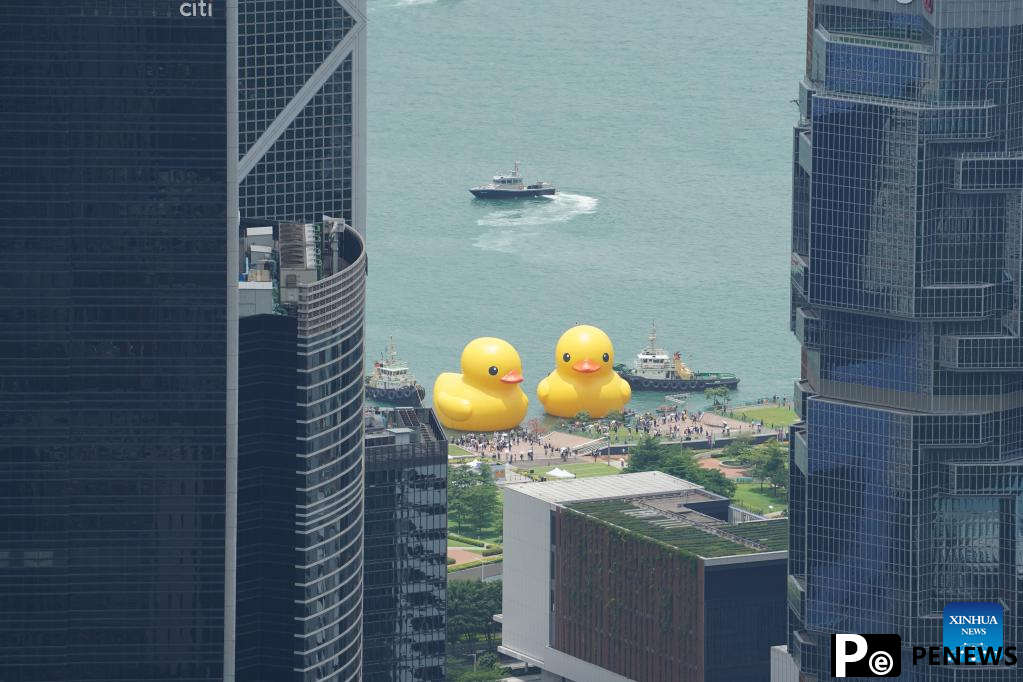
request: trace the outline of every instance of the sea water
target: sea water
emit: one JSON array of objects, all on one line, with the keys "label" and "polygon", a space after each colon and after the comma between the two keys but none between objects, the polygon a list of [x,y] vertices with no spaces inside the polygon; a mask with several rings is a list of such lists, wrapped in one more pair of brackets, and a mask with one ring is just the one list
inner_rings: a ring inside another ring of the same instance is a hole
[{"label": "sea water", "polygon": [[[755,2],[562,0],[369,0],[368,131],[368,248],[370,267],[366,355],[372,362],[393,334],[400,353],[430,392],[437,373],[457,370],[462,346],[477,335],[501,336],[521,353],[532,414],[541,413],[534,386],[554,367],[554,345],[561,332],[580,322],[602,327],[615,342],[616,361],[629,363],[646,344],[651,322],[656,321],[659,346],[679,351],[694,370],[735,372],[742,380],[735,400],[790,394],[798,369],[798,346],[788,330],[792,127],[799,114],[793,101],[805,62],[805,3],[781,0]],[[466,190],[510,169],[516,160],[530,182],[540,177],[558,186],[558,196],[515,203],[475,200]],[[632,407],[649,409],[665,402],[661,393],[637,394]]]}]

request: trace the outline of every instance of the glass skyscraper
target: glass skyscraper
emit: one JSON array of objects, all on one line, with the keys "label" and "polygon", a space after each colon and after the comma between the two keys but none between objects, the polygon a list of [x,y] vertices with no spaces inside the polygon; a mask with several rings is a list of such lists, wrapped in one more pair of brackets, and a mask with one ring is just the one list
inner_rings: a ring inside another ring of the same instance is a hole
[{"label": "glass skyscraper", "polygon": [[431,408],[402,408],[367,411],[364,631],[364,681],[369,682],[422,682],[446,680],[445,661],[447,558],[447,438]]},{"label": "glass skyscraper", "polygon": [[366,265],[365,236],[365,0],[239,0],[239,170],[242,231],[238,233],[240,280],[238,608],[238,676],[244,682],[361,680],[364,504],[363,357]]},{"label": "glass skyscraper", "polygon": [[34,0],[0,3],[0,237],[5,258],[0,273],[0,680],[15,682],[139,681],[196,682],[232,678],[231,504],[233,446],[231,389],[232,269],[227,238],[236,209],[232,147],[230,22],[225,12],[202,18],[183,18],[177,1]]},{"label": "glass skyscraper", "polygon": [[[804,347],[795,403],[801,419],[792,431],[789,648],[804,681],[829,679],[830,633],[898,633],[903,641],[902,679],[951,680],[962,669],[912,665],[909,646],[942,646],[942,610],[949,601],[995,601],[1005,607],[1005,645],[1019,644],[1023,629],[1023,341],[1020,336],[1023,161],[1023,3],[995,0],[810,0],[806,75],[800,86],[800,120],[793,137],[792,328]],[[1015,667],[980,672],[983,680],[1019,679]]]}]

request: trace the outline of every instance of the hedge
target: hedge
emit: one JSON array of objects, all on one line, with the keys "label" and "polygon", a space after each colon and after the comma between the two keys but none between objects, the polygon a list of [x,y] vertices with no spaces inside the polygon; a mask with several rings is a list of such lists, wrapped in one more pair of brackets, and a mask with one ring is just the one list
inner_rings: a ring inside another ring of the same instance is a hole
[{"label": "hedge", "polygon": [[448,535],[449,539],[457,542],[480,547],[483,548],[487,547],[487,543],[483,541],[463,536],[449,532]]},{"label": "hedge", "polygon": [[499,563],[504,560],[504,556],[488,556],[487,558],[474,561],[470,561],[467,563],[460,563],[456,566],[448,565],[448,573],[454,573],[457,571],[467,571],[470,569],[479,569],[480,565],[486,563]]}]

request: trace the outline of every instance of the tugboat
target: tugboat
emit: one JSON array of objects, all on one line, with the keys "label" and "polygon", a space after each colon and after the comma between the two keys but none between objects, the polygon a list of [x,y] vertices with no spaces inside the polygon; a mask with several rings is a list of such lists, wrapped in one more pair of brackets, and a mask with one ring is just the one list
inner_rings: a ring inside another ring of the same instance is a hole
[{"label": "tugboat", "polygon": [[656,338],[656,329],[653,325],[649,338],[649,346],[639,353],[631,369],[621,364],[615,366],[615,370],[628,382],[634,391],[677,391],[700,390],[713,387],[735,388],[740,380],[732,373],[699,373],[692,370],[682,361],[680,353],[676,352],[671,356],[663,349],[657,347]]},{"label": "tugboat", "polygon": [[410,373],[408,365],[398,358],[392,336],[388,344],[386,354],[374,363],[373,373],[365,377],[366,396],[370,399],[399,406],[419,407],[426,394],[425,388],[417,382],[414,376]]},{"label": "tugboat", "polygon": [[512,174],[494,176],[491,184],[468,189],[475,197],[483,199],[500,199],[529,198],[556,195],[556,188],[540,179],[534,184],[526,185],[519,168],[519,163],[515,162]]}]

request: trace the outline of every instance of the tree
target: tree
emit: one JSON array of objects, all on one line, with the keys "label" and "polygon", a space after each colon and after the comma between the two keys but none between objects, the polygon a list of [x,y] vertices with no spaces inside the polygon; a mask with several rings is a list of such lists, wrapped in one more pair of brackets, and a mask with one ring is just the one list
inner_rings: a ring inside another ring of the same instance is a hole
[{"label": "tree", "polygon": [[748,434],[739,434],[726,445],[721,454],[721,459],[732,459],[744,464],[748,463],[750,455],[756,449],[752,437]]},{"label": "tree", "polygon": [[457,531],[461,532],[462,527],[465,523],[471,506],[469,491],[476,485],[479,479],[476,473],[468,466],[462,465],[449,467],[448,484],[448,511],[449,521],[453,522]]},{"label": "tree", "polygon": [[587,411],[579,411],[575,416],[575,420],[579,422],[586,423],[590,422],[592,419],[590,413]]},{"label": "tree", "polygon": [[542,420],[538,418],[532,418],[527,424],[528,432],[534,437],[538,438],[547,433],[548,431]]},{"label": "tree", "polygon": [[715,408],[726,408],[731,399],[731,393],[727,387],[712,387],[705,389],[704,393],[705,399],[712,401]]},{"label": "tree", "polygon": [[672,448],[661,443],[659,437],[648,434],[644,434],[639,437],[636,446],[631,449],[628,465],[624,471],[630,473],[658,470],[664,457],[671,452]]},{"label": "tree", "polygon": [[771,440],[761,446],[760,450],[764,459],[763,474],[774,487],[786,487],[788,478],[788,453],[782,444],[776,440]]},{"label": "tree", "polygon": [[494,484],[481,481],[470,489],[467,496],[468,508],[466,515],[466,522],[474,531],[474,535],[478,538],[483,535],[483,532],[494,524],[499,510],[498,492]]},{"label": "tree", "polygon": [[765,481],[771,482],[772,486],[784,485],[787,478],[788,465],[787,460],[788,454],[783,445],[774,439],[752,450],[746,457],[746,461],[749,465],[750,476],[760,481],[762,489]]},{"label": "tree", "polygon": [[477,538],[495,523],[500,506],[497,490],[490,467],[484,463],[480,463],[477,469],[467,466],[459,466],[449,467],[448,494],[448,521],[454,524],[457,533],[461,533],[464,526],[474,530]]},{"label": "tree", "polygon": [[502,611],[502,585],[501,581],[487,582],[453,580],[448,582],[447,593],[447,639],[452,642],[483,639],[492,649],[499,626],[493,621],[493,615]]},{"label": "tree", "polygon": [[717,470],[699,468],[699,480],[693,481],[702,485],[708,490],[730,499],[734,498],[737,488],[736,482],[726,477],[721,471]]}]

